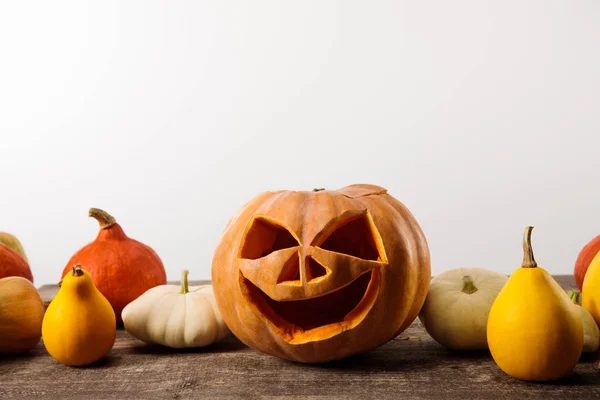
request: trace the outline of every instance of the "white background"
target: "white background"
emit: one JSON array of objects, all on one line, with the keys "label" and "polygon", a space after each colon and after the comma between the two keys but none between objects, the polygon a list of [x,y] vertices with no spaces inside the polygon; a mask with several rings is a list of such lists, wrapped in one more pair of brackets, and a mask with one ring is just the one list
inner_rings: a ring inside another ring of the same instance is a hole
[{"label": "white background", "polygon": [[553,273],[570,273],[580,248],[600,231],[600,6],[599,1],[213,1],[3,2],[0,8],[0,229],[17,234],[27,249],[37,284],[55,283],[70,255],[97,235],[97,224],[86,216],[90,206],[103,208],[115,215],[129,235],[154,247],[165,263],[169,279],[178,279],[181,269],[190,268],[192,279],[209,278],[212,254],[226,221],[242,204],[263,190],[337,188],[352,183],[374,183],[385,187],[412,210],[429,240],[434,273],[460,266],[480,266],[508,273],[521,265],[521,234],[526,224],[535,224],[534,245],[539,264]]}]

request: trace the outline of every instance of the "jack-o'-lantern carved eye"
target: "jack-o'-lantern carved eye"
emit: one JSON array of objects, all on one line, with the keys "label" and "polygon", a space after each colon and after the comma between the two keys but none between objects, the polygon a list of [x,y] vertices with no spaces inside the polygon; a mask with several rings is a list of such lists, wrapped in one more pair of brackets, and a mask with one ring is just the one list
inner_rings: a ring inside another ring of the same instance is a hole
[{"label": "jack-o'-lantern carved eye", "polygon": [[314,240],[312,245],[322,249],[367,260],[387,262],[387,258],[385,252],[382,239],[374,224],[373,220],[369,212],[365,211],[349,211],[330,221]]},{"label": "jack-o'-lantern carved eye", "polygon": [[[249,225],[242,245],[240,249],[239,257],[246,259],[256,259],[264,257],[276,251],[292,247],[299,246],[299,240],[286,228],[270,218],[263,216],[256,216]],[[291,272],[285,275],[294,275]]]}]

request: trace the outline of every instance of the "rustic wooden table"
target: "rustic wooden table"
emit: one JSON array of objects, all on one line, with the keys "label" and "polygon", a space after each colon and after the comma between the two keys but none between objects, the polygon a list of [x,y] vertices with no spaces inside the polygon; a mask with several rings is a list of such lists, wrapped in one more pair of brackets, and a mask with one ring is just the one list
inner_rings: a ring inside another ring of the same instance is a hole
[{"label": "rustic wooden table", "polygon": [[[113,399],[252,398],[292,399],[359,398],[374,399],[391,398],[428,399],[509,399],[542,398],[551,399],[600,398],[600,373],[596,354],[584,355],[571,376],[552,383],[528,383],[509,378],[496,366],[488,352],[461,353],[448,350],[431,339],[417,320],[401,335],[387,344],[368,353],[341,361],[320,365],[306,365],[289,362],[255,352],[232,337],[221,343],[207,348],[190,351],[178,351],[144,344],[122,330],[118,331],[115,346],[106,358],[89,367],[73,368],[59,364],[48,355],[42,343],[24,356],[0,358],[0,399],[79,399],[84,398]],[[560,275],[557,279],[564,288],[575,287],[573,277]],[[56,288],[45,287],[40,289],[43,297],[50,298]]]}]

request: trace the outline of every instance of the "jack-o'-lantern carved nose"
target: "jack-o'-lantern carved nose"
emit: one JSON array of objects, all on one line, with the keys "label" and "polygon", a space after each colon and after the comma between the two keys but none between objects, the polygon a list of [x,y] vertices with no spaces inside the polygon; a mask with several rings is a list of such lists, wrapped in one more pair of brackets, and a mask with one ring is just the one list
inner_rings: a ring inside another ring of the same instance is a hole
[{"label": "jack-o'-lantern carved nose", "polygon": [[312,241],[311,245],[303,246],[293,232],[282,224],[266,216],[256,215],[249,224],[241,244],[238,260],[243,276],[274,300],[287,301],[320,296],[348,285],[363,274],[387,265],[387,259],[381,238],[367,210],[347,211],[329,222]]},{"label": "jack-o'-lantern carved nose", "polygon": [[307,281],[312,283],[316,282],[320,280],[319,278],[323,278],[328,275],[332,271],[319,263],[311,257],[305,257],[305,265],[304,269],[307,275]]},{"label": "jack-o'-lantern carved nose", "polygon": [[277,284],[291,285],[298,286],[304,283],[314,283],[320,280],[319,278],[323,278],[332,271],[322,265],[310,256],[303,258],[304,262],[302,263],[301,258],[293,256],[283,267],[277,281]]}]

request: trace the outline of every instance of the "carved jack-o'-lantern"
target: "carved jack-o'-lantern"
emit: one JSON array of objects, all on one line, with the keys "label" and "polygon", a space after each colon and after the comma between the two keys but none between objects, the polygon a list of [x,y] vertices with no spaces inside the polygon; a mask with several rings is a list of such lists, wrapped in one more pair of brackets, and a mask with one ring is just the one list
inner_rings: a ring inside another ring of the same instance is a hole
[{"label": "carved jack-o'-lantern", "polygon": [[250,347],[278,357],[304,362],[321,362],[342,358],[369,350],[394,338],[415,319],[426,297],[430,279],[430,257],[425,237],[412,214],[383,188],[371,185],[351,185],[340,190],[307,192],[285,191],[263,193],[248,203],[228,224],[214,255],[212,270],[213,285],[217,303],[225,321],[233,333]]}]

